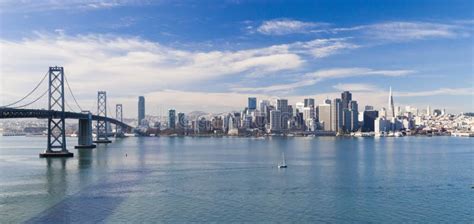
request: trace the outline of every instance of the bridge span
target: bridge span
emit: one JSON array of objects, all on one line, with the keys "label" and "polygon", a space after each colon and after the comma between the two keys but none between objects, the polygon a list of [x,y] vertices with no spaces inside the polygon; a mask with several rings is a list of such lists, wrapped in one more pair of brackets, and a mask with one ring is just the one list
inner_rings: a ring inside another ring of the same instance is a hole
[{"label": "bridge span", "polygon": [[[74,119],[78,120],[78,145],[74,148],[93,148],[97,147],[92,143],[112,143],[108,138],[108,124],[116,124],[116,134],[123,135],[123,131],[130,131],[134,128],[123,122],[122,111],[122,104],[116,104],[116,119],[107,116],[107,97],[105,91],[98,91],[97,100],[97,114],[92,114],[91,112],[82,110],[75,97],[64,74],[64,68],[56,66],[54,67],[49,67],[49,71],[44,76],[34,89],[27,94],[22,98],[12,103],[0,107],[0,119],[18,119],[27,118],[48,119],[47,149],[42,153],[40,153],[40,157],[71,157],[74,155],[66,149],[65,122],[66,119]],[[48,89],[37,98],[31,102],[19,106],[15,106],[33,94],[46,79],[48,76]],[[71,109],[65,100],[65,81],[76,105],[82,112],[65,111],[65,104]],[[36,102],[48,93],[48,109],[30,109],[24,108]],[[96,121],[96,137],[95,141],[93,140],[92,129],[92,121]]]}]

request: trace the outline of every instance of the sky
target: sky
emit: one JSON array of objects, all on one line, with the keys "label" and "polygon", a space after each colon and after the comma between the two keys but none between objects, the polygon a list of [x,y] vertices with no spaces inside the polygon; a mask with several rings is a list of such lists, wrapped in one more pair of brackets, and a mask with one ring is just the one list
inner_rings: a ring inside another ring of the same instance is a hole
[{"label": "sky", "polygon": [[[113,114],[115,104],[123,103],[125,117],[137,116],[138,95],[146,97],[146,113],[156,115],[172,107],[181,112],[199,111],[216,112],[237,111],[246,106],[247,98],[253,96],[263,99],[287,98],[292,105],[309,97],[315,98],[318,105],[326,99],[340,97],[341,91],[350,90],[360,106],[372,105],[378,108],[387,107],[389,87],[393,87],[395,106],[412,106],[423,109],[427,107],[445,109],[451,113],[474,111],[473,39],[474,29],[474,2],[453,0],[445,1],[432,0],[402,1],[245,1],[241,0],[219,1],[128,1],[72,0],[68,1],[14,0],[0,0],[0,105],[4,105],[23,97],[39,82],[50,66],[63,66],[72,91],[82,109],[96,111],[97,90],[107,91],[109,114]],[[72,94],[66,91],[66,100],[72,110],[79,110],[73,102]],[[47,100],[40,100],[29,108],[47,108]],[[25,101],[31,101],[42,93],[38,91]],[[39,89],[47,87],[45,82]]]}]

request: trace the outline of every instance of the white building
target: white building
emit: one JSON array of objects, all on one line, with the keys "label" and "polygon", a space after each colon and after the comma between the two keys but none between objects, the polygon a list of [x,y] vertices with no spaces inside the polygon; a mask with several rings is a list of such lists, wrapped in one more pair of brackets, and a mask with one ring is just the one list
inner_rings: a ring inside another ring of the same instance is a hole
[{"label": "white building", "polygon": [[321,104],[317,107],[319,107],[319,122],[323,124],[323,130],[326,131],[331,131],[331,104],[324,103],[326,104]]}]

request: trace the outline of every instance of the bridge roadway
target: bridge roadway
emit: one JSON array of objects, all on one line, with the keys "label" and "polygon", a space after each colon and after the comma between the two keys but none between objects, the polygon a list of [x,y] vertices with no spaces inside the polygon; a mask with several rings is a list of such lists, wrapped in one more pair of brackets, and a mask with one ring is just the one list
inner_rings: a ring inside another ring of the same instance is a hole
[{"label": "bridge roadway", "polygon": [[[31,118],[46,119],[51,117],[54,118],[61,118],[63,115],[65,119],[88,119],[89,114],[85,113],[69,112],[64,112],[51,110],[35,109],[26,109],[4,108],[0,108],[0,119],[19,118]],[[131,126],[120,121],[112,118],[99,116],[95,115],[92,115],[92,120],[96,120],[103,119],[108,122],[113,124],[118,125],[129,130],[133,129]]]}]

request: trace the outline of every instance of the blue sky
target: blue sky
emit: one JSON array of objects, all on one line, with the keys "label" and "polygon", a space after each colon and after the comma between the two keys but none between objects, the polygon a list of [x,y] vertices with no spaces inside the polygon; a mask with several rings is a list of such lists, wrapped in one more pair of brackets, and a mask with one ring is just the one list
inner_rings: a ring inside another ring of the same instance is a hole
[{"label": "blue sky", "polygon": [[334,98],[343,90],[350,90],[362,106],[368,104],[381,107],[386,105],[389,85],[395,90],[395,103],[401,106],[408,105],[424,108],[429,104],[433,108],[445,108],[450,112],[473,111],[473,3],[469,1],[222,1],[66,1],[0,1],[0,21],[2,90],[0,90],[2,104],[13,101],[35,85],[49,65],[63,65],[81,104],[91,107],[97,90],[107,90],[111,104],[124,102],[126,114],[135,115],[137,95],[146,95],[149,114],[155,113],[161,108],[173,107],[181,111],[201,110],[214,111],[236,110],[244,106],[247,96],[256,96],[261,99],[280,97],[288,98],[293,105],[305,97],[315,97],[319,104],[325,97]]}]

